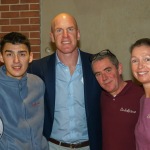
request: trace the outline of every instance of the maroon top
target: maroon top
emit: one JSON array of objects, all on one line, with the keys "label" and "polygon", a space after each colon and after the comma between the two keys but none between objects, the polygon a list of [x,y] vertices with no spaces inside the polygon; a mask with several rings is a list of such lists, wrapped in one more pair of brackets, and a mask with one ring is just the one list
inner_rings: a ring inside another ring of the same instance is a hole
[{"label": "maroon top", "polygon": [[134,150],[136,149],[134,132],[135,126],[137,122],[139,113],[140,99],[144,93],[143,88],[142,88],[131,81],[127,81],[126,80],[127,84],[121,92],[115,97],[104,91],[102,93],[101,105],[102,115],[103,145],[103,150]]}]

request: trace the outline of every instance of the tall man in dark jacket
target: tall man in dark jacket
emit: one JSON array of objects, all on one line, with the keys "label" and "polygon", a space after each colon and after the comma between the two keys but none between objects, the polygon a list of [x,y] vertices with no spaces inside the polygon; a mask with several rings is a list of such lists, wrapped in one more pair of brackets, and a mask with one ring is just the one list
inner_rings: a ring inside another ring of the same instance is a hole
[{"label": "tall man in dark jacket", "polygon": [[91,65],[89,60],[90,54],[81,51],[77,46],[78,41],[80,38],[80,34],[77,23],[74,17],[69,14],[65,13],[61,13],[54,18],[51,23],[51,34],[50,32],[51,41],[55,43],[57,48],[55,53],[42,59],[33,61],[28,71],[37,75],[42,78],[45,83],[46,88],[45,95],[45,115],[44,134],[49,141],[50,150],[58,149],[62,150],[76,148],[82,150],[101,150],[101,145],[102,141],[101,136],[101,130],[100,107],[100,96],[101,90],[92,72]]}]

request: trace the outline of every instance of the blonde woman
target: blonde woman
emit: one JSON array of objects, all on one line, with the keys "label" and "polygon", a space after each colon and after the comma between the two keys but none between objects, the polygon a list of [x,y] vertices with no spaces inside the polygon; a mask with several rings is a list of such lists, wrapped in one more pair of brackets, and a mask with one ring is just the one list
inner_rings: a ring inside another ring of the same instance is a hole
[{"label": "blonde woman", "polygon": [[150,150],[150,39],[146,38],[142,38],[144,39],[140,39],[133,44],[130,49],[131,51],[131,65],[133,74],[136,79],[143,85],[145,93],[142,97],[140,101],[140,113],[138,121],[135,128],[136,144],[136,149],[139,150]]}]

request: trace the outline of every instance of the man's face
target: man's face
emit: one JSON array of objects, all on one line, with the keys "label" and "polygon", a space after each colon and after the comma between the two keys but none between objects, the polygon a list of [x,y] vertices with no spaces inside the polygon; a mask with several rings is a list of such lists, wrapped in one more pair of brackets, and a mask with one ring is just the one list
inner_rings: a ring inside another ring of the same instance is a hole
[{"label": "man's face", "polygon": [[74,52],[72,51],[77,50],[77,41],[79,40],[80,36],[79,30],[78,30],[75,22],[71,16],[66,15],[63,15],[56,17],[53,24],[53,32],[51,32],[50,37],[51,35],[51,40],[53,43],[54,41],[58,50],[58,53],[68,54]]},{"label": "man's face", "polygon": [[33,56],[31,52],[30,55],[27,47],[27,46],[23,44],[16,44],[6,43],[4,46],[3,51],[4,52],[0,53],[0,61],[4,63],[6,67],[6,74],[11,77],[19,79],[21,79],[26,72],[29,62],[31,62],[33,58]]},{"label": "man's face", "polygon": [[92,68],[96,78],[101,87],[108,92],[113,95],[115,95],[116,92],[120,90],[120,82],[121,78],[120,76],[122,73],[122,67],[120,63],[118,69],[116,68],[108,58],[104,58],[104,59],[96,61],[92,64]]}]

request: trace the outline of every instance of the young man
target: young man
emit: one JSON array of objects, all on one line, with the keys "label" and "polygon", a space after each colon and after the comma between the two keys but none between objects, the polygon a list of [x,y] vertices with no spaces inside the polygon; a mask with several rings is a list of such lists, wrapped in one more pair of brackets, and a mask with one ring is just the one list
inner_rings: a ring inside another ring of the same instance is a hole
[{"label": "young man", "polygon": [[102,93],[101,98],[102,123],[103,149],[104,150],[136,150],[134,131],[135,126],[138,118],[139,112],[139,101],[141,97],[143,94],[143,89],[139,86],[135,84],[131,81],[124,81],[122,78],[122,65],[118,60],[115,55],[108,50],[104,50],[99,53],[92,56],[92,68],[95,76],[100,85],[104,90]]},{"label": "young man", "polygon": [[101,131],[100,108],[100,103],[99,96],[100,98],[101,89],[94,76],[92,71],[90,62],[89,58],[91,55],[80,50],[77,45],[80,38],[80,34],[77,23],[74,17],[69,14],[65,13],[61,13],[56,16],[52,21],[51,26],[51,41],[55,43],[57,48],[55,53],[39,60],[33,61],[30,67],[29,71],[41,77],[44,81],[46,86],[45,99],[45,115],[44,130],[44,134],[47,138],[49,140],[50,150],[54,150],[58,149],[63,150],[68,150],[73,148],[81,150],[101,150]]},{"label": "young man", "polygon": [[44,100],[43,96],[44,96],[45,87],[43,81],[38,77],[34,75],[28,74],[26,72],[28,65],[32,60],[33,56],[31,52],[29,40],[25,36],[20,33],[12,32],[7,34],[1,39],[0,44],[0,61],[5,64],[0,68],[0,150],[7,150],[11,149],[16,150],[48,150],[48,144],[46,140],[42,135],[44,118]]}]

